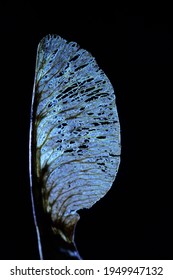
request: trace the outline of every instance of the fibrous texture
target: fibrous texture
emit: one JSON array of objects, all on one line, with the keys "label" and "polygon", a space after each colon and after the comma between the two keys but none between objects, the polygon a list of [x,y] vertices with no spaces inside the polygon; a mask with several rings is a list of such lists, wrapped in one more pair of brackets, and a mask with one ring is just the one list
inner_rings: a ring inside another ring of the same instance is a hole
[{"label": "fibrous texture", "polygon": [[74,228],[79,218],[78,210],[85,208],[89,208],[107,193],[114,181],[117,173],[120,161],[120,126],[116,107],[114,90],[108,78],[105,74],[99,67],[94,57],[87,51],[79,47],[78,43],[68,42],[64,39],[56,35],[48,35],[41,40],[38,47],[36,65],[35,81],[32,108],[32,145],[35,153],[32,157],[35,172],[37,180],[41,182],[42,203],[44,211],[49,214],[52,223],[52,227],[55,232],[60,234],[66,242],[73,242],[73,236]]}]

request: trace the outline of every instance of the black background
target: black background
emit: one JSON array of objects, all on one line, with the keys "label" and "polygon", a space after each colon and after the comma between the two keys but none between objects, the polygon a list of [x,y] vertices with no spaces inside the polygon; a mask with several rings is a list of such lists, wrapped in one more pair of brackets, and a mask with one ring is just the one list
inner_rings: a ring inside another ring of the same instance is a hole
[{"label": "black background", "polygon": [[172,103],[171,98],[172,92],[173,40],[173,30],[170,18],[143,14],[116,12],[110,21],[104,20],[82,19],[70,20],[66,18],[60,20],[54,16],[48,18],[34,13],[27,16],[16,15],[11,12],[1,16],[0,28],[1,34],[1,122],[1,190],[0,195],[2,208],[0,226],[1,238],[0,259],[39,259],[36,236],[31,207],[28,167],[28,147],[30,108],[32,93],[37,45],[42,37],[48,34],[57,34],[68,40],[76,41],[84,48],[90,51],[111,81],[115,90],[118,110],[121,126],[122,152],[120,168],[113,186],[104,198],[97,203],[89,210],[80,210],[81,218],[77,225],[76,232],[76,244],[83,259],[173,259],[172,197],[171,166],[172,165],[170,133],[172,129]]}]

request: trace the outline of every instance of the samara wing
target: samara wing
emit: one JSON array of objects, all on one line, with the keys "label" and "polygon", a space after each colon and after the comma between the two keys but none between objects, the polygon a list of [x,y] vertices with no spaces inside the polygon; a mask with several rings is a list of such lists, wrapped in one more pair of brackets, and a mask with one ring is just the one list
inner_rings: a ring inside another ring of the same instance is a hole
[{"label": "samara wing", "polygon": [[33,202],[36,206],[33,207],[36,220],[38,216],[43,217],[41,213],[45,214],[50,223],[51,230],[55,235],[59,235],[68,243],[74,243],[74,232],[75,226],[79,218],[78,210],[85,208],[89,208],[104,196],[111,187],[115,179],[118,169],[120,161],[120,125],[115,100],[115,94],[111,83],[106,75],[99,67],[94,57],[87,51],[74,42],[70,42],[56,35],[48,35],[41,40],[38,46],[36,62],[35,79],[32,102],[31,124],[30,137],[30,161],[31,181]]}]

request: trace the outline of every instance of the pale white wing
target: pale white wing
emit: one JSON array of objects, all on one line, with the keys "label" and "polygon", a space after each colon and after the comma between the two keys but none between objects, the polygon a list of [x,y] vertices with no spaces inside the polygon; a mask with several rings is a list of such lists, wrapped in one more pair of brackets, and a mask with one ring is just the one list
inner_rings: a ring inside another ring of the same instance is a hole
[{"label": "pale white wing", "polygon": [[42,192],[42,203],[45,212],[49,214],[54,232],[59,233],[68,242],[73,242],[73,236],[75,226],[79,218],[78,210],[85,208],[89,208],[105,195],[111,187],[115,179],[118,169],[120,161],[120,125],[115,100],[114,90],[108,78],[105,74],[99,67],[94,57],[87,51],[79,47],[78,43],[68,42],[64,39],[56,35],[48,35],[42,39],[39,44],[37,54],[33,105],[32,144],[35,155],[33,155],[34,166],[37,179],[42,184],[41,188]]}]

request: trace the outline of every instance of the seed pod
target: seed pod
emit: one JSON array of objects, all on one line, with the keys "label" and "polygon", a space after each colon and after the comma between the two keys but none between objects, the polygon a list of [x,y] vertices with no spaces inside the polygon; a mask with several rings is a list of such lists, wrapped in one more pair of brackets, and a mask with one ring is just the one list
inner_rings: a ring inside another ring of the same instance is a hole
[{"label": "seed pod", "polygon": [[31,192],[34,217],[37,230],[41,258],[43,258],[41,251],[42,243],[42,235],[44,235],[45,223],[54,236],[61,236],[65,243],[70,244],[74,244],[74,232],[76,224],[79,219],[78,209],[89,208],[104,196],[111,187],[115,179],[118,169],[120,161],[120,127],[118,115],[116,107],[114,90],[108,78],[105,74],[99,67],[94,57],[87,51],[83,49],[75,42],[69,42],[57,35],[48,35],[41,40],[38,46],[36,62],[35,77],[32,102],[30,138],[30,172]]}]

